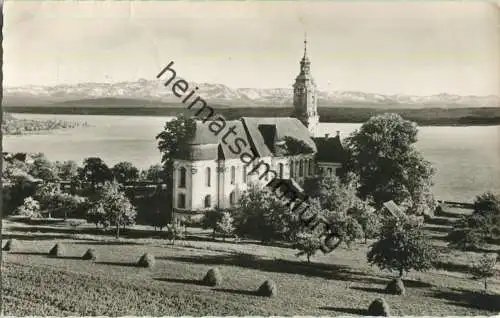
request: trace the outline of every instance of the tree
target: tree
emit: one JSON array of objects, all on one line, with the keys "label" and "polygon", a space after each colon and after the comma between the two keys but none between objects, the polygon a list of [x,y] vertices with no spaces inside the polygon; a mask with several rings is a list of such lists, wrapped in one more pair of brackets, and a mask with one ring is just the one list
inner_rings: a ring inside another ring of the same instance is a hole
[{"label": "tree", "polygon": [[399,272],[400,279],[405,272],[412,270],[425,271],[433,267],[432,261],[436,259],[437,253],[430,240],[425,234],[422,227],[422,222],[415,218],[409,217],[389,217],[384,219],[384,223],[380,232],[378,241],[373,244],[367,255],[368,262],[372,265],[376,265],[382,270],[387,269]]},{"label": "tree", "polygon": [[13,169],[7,177],[9,182],[3,185],[2,189],[3,201],[2,210],[8,213],[15,212],[18,207],[23,204],[24,199],[31,196],[34,196],[37,185],[32,182],[33,177],[26,172],[18,169]]},{"label": "tree", "polygon": [[496,263],[496,256],[489,255],[488,253],[484,253],[476,264],[472,267],[471,272],[474,279],[484,279],[484,291],[486,292],[488,288],[488,279],[496,275],[496,271],[495,267]]},{"label": "tree", "polygon": [[500,199],[496,195],[491,192],[486,192],[477,196],[476,197],[474,203],[474,209],[473,213],[476,214],[486,215],[489,214],[500,214]]},{"label": "tree", "polygon": [[54,203],[55,207],[54,216],[57,217],[63,217],[65,220],[70,217],[77,217],[85,214],[75,215],[79,212],[84,210],[86,203],[86,199],[83,197],[77,195],[73,195],[68,193],[61,193],[56,194],[53,198]]},{"label": "tree", "polygon": [[98,228],[98,225],[101,224],[106,228],[109,225],[106,220],[106,212],[104,207],[103,202],[97,201],[98,202],[93,202],[87,212],[86,217],[88,223],[93,223],[97,226],[95,227]]},{"label": "tree", "polygon": [[45,184],[38,185],[36,189],[34,197],[40,203],[40,207],[41,211],[47,212],[49,218],[52,217],[52,212],[58,209],[58,202],[54,198],[61,193],[58,183],[43,183]]},{"label": "tree", "polygon": [[60,180],[69,181],[73,180],[74,178],[78,176],[78,166],[75,161],[70,160],[68,161],[60,162],[56,162],[56,167],[58,172],[58,176]]},{"label": "tree", "polygon": [[230,236],[234,231],[235,229],[233,224],[234,220],[231,215],[228,211],[224,211],[220,219],[221,220],[216,223],[218,233],[219,232],[222,233],[224,242],[226,237],[226,236]]},{"label": "tree", "polygon": [[331,252],[343,243],[348,245],[358,239],[363,238],[363,229],[357,218],[359,214],[368,208],[368,203],[358,198],[356,192],[357,178],[352,174],[346,174],[342,180],[336,176],[323,176],[310,180],[307,186],[311,187],[309,191],[312,200],[309,200],[310,205],[308,214],[313,215],[317,215],[326,221],[328,224],[326,231],[330,239],[330,243],[336,242],[328,245]]},{"label": "tree", "polygon": [[32,164],[30,169],[29,174],[36,178],[42,179],[47,182],[53,182],[58,180],[58,173],[56,165],[51,162],[42,154],[37,154]]},{"label": "tree", "polygon": [[113,177],[112,173],[108,166],[104,162],[101,158],[95,157],[90,157],[85,159],[83,163],[83,167],[79,171],[79,176],[82,181],[90,182],[92,186],[92,189],[95,193],[96,185],[103,184],[107,181],[111,181]]},{"label": "tree", "polygon": [[356,190],[356,183],[354,178],[349,179],[349,182],[343,182],[338,176],[321,176],[310,180],[307,186],[312,187],[309,193],[311,197],[318,198],[323,208],[332,211],[347,213],[349,213],[351,209],[363,204],[363,202],[357,197]]},{"label": "tree", "polygon": [[322,247],[323,243],[324,243],[321,235],[322,233],[317,230],[305,230],[297,234],[297,242],[294,247],[300,251],[295,255],[298,257],[305,255],[307,258],[307,262],[309,263],[311,262],[310,258],[316,254],[318,250]]},{"label": "tree", "polygon": [[355,218],[362,228],[365,242],[366,244],[368,239],[372,239],[377,237],[379,233],[380,229],[382,225],[382,217],[374,211],[370,211],[369,209],[365,208],[355,215]]},{"label": "tree", "polygon": [[163,130],[155,137],[158,141],[158,148],[162,155],[161,161],[163,165],[164,179],[167,185],[167,194],[168,202],[173,202],[173,165],[174,159],[179,159],[186,158],[189,153],[189,141],[195,136],[196,128],[196,123],[194,119],[181,115],[170,121],[166,122]]},{"label": "tree", "polygon": [[245,236],[261,240],[263,242],[268,242],[274,240],[287,240],[291,238],[299,225],[299,220],[294,214],[290,207],[286,205],[285,200],[279,197],[269,189],[251,185],[247,191],[243,192],[239,200],[239,205],[234,212],[234,224],[238,235]]},{"label": "tree", "polygon": [[37,201],[31,197],[28,197],[24,199],[24,201],[23,205],[19,207],[18,212],[18,214],[23,216],[30,217],[40,217],[40,206],[38,202],[39,201]]},{"label": "tree", "polygon": [[144,170],[141,171],[140,175],[140,179],[145,181],[162,182],[165,180],[165,175],[164,168],[161,164],[157,164],[155,165],[151,165],[148,169]]},{"label": "tree", "polygon": [[105,182],[99,193],[99,198],[89,212],[90,214],[89,219],[94,220],[98,220],[104,212],[104,218],[100,220],[105,227],[108,225],[115,226],[116,232],[116,238],[119,238],[120,231],[120,227],[135,224],[136,211],[134,206],[130,202],[123,192],[121,191],[118,182]]},{"label": "tree", "polygon": [[432,181],[434,170],[429,162],[425,160],[415,147],[418,132],[416,123],[405,120],[396,114],[383,114],[371,118],[363,124],[359,131],[355,131],[351,136],[347,138],[345,143],[349,158],[346,164],[346,170],[356,173],[359,177],[358,193],[362,199],[372,199],[376,209],[381,208],[384,202],[392,200],[398,205],[407,207],[410,213],[421,214],[434,209],[436,203],[431,191]]},{"label": "tree", "polygon": [[463,216],[454,223],[453,230],[449,233],[447,238],[451,247],[465,250],[474,249],[482,246],[488,242],[489,240],[497,238],[500,234],[500,201],[497,196],[489,192],[486,192],[476,197],[474,204],[474,212],[470,215]]},{"label": "tree", "polygon": [[120,183],[135,181],[139,178],[139,170],[135,167],[129,162],[119,162],[111,169],[114,177]]}]

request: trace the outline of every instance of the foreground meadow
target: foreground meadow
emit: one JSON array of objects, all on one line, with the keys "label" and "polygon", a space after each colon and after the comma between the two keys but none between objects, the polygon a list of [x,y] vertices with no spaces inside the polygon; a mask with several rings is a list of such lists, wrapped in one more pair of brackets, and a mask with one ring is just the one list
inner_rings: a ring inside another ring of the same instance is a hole
[{"label": "foreground meadow", "polygon": [[[496,293],[500,286],[495,279],[490,285],[491,292],[486,295],[481,292],[482,284],[469,278],[464,272],[471,254],[442,249],[443,269],[422,273],[410,273],[405,282],[407,289],[405,297],[385,294],[384,289],[391,276],[367,265],[366,256],[368,245],[364,244],[341,248],[329,255],[318,254],[310,265],[295,257],[296,250],[248,243],[216,242],[194,240],[178,241],[173,247],[167,240],[156,238],[127,238],[115,240],[105,236],[74,234],[82,231],[65,224],[30,226],[4,220],[5,236],[17,239],[20,244],[15,250],[3,254],[2,264],[4,296],[4,315],[98,315],[113,316],[136,315],[195,315],[362,315],[375,298],[384,297],[389,304],[393,315],[492,315],[500,310],[499,297]],[[223,278],[222,285],[213,288],[201,285],[200,280],[209,269],[218,266]],[[268,278],[277,283],[278,293],[276,297],[268,298],[257,296],[254,291]],[[135,266],[138,259],[145,251],[156,256],[156,265],[150,269]],[[62,257],[48,257],[47,252],[56,243],[63,244],[64,250]],[[94,248],[98,255],[96,263],[80,259],[88,248]],[[446,225],[429,224],[429,230],[441,234]],[[435,244],[444,246],[436,233]],[[444,223],[441,217],[434,223]]]}]

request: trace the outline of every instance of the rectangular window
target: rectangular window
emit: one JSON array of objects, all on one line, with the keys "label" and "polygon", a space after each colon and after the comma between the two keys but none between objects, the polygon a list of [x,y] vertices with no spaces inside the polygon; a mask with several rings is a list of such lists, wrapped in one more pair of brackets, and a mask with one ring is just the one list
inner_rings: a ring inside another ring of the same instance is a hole
[{"label": "rectangular window", "polygon": [[233,165],[231,168],[231,177],[230,175],[231,180],[231,184],[235,184],[235,175],[236,173],[235,168]]},{"label": "rectangular window", "polygon": [[243,182],[246,183],[247,181],[247,167],[245,166],[243,166],[242,172],[243,170],[242,176]]}]

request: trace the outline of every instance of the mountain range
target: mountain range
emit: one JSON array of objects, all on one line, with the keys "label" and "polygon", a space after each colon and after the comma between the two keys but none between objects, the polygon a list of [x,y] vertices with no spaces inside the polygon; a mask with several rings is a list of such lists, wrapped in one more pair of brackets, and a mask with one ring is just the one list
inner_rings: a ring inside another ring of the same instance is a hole
[{"label": "mountain range", "polygon": [[[166,87],[159,80],[151,80],[142,79],[132,82],[104,83],[83,83],[71,85],[57,85],[53,86],[33,85],[18,87],[4,87],[4,106],[10,106],[93,106],[160,106],[164,105],[175,106],[182,106],[181,99],[173,94],[170,86]],[[475,107],[500,107],[500,96],[493,95],[483,96],[462,96],[443,93],[437,95],[425,96],[403,95],[398,94],[390,95],[352,91],[318,91],[318,107],[354,107],[395,108],[399,107],[412,108],[422,108],[435,107],[452,108]],[[209,103],[215,105],[233,107],[288,107],[292,105],[292,88],[272,88],[268,89],[248,88],[231,88],[222,84],[198,83],[190,83],[188,93],[195,87],[200,87],[194,96],[200,96]]]}]

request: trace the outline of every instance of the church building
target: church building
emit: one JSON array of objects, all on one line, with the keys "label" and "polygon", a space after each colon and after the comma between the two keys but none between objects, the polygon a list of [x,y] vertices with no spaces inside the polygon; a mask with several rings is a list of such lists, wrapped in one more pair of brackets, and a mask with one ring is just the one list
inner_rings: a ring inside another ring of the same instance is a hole
[{"label": "church building", "polygon": [[[296,184],[301,184],[306,178],[313,177],[320,173],[333,175],[340,168],[345,157],[339,133],[333,137],[317,137],[319,118],[317,106],[317,88],[311,73],[311,63],[307,54],[307,41],[305,41],[304,54],[300,62],[300,70],[293,86],[293,109],[291,117],[266,118],[256,117],[245,117],[235,120],[226,121],[227,126],[234,130],[233,141],[225,139],[229,136],[215,135],[203,121],[196,121],[196,130],[193,138],[189,143],[189,154],[174,161],[173,207],[176,214],[190,213],[218,208],[230,208],[236,206],[241,195],[252,184],[266,186],[275,179],[292,181]],[[254,159],[251,163],[242,159],[242,155],[237,155],[233,148],[246,146]]]}]

